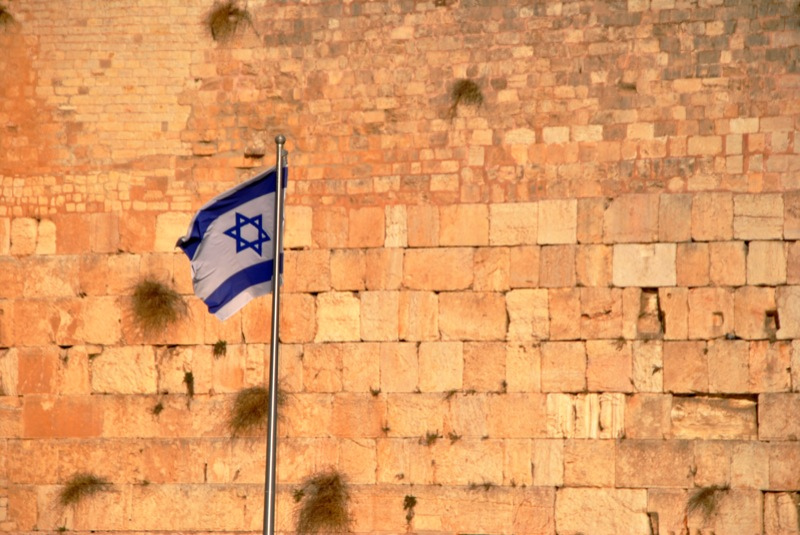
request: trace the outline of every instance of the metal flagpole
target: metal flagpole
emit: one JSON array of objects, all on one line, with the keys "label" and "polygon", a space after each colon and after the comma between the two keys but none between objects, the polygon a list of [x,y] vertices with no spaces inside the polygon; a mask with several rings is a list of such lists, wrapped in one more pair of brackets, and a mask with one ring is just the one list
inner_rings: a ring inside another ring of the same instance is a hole
[{"label": "metal flagpole", "polygon": [[276,182],[275,223],[273,241],[274,249],[273,262],[272,323],[270,348],[269,403],[264,508],[263,535],[273,535],[275,527],[277,426],[278,365],[279,328],[279,308],[280,270],[282,245],[283,195],[283,179],[284,157],[283,146],[286,140],[283,135],[279,135],[274,139],[277,147],[276,166]]}]

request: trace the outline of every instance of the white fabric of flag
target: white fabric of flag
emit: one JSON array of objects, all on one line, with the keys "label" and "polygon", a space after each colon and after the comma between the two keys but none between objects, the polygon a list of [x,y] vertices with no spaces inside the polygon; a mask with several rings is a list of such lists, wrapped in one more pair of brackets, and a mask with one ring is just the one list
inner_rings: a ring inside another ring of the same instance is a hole
[{"label": "white fabric of flag", "polygon": [[[191,262],[194,293],[205,302],[211,313],[221,320],[228,319],[252,299],[272,292],[275,268],[273,242],[277,173],[274,167],[214,198],[201,208],[191,221],[187,234],[176,243],[187,255]],[[288,170],[284,167],[282,183],[286,184]]]}]

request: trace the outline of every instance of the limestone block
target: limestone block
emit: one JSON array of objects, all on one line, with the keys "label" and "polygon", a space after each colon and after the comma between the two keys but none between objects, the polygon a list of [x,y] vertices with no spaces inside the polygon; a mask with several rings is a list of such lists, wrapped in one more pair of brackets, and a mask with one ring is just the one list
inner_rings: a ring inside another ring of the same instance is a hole
[{"label": "limestone block", "polygon": [[564,485],[579,487],[613,487],[615,480],[615,443],[611,440],[593,440],[571,439],[565,441],[564,452]]},{"label": "limestone block", "polygon": [[797,467],[800,462],[800,443],[790,437],[791,442],[774,442],[770,444],[769,453],[769,488],[772,490],[796,490],[800,485],[800,474],[798,474]]},{"label": "limestone block", "polygon": [[800,338],[800,286],[782,286],[776,289],[776,298],[778,317],[780,323],[776,335],[778,339]]},{"label": "limestone block", "polygon": [[[342,389],[346,392],[373,392],[380,389],[380,361],[379,357],[381,344],[377,343],[346,343],[340,345],[342,358]],[[285,360],[282,356],[281,363]]]},{"label": "limestone block", "polygon": [[771,447],[769,443],[754,441],[745,441],[732,443],[731,464],[731,486],[735,488],[743,488],[765,489],[769,488],[769,455]]},{"label": "limestone block", "polygon": [[709,247],[707,243],[703,242],[688,242],[677,244],[676,255],[676,277],[677,285],[690,287],[707,286],[709,282]]},{"label": "limestone block", "polygon": [[[322,249],[343,248],[348,247],[349,229],[349,221],[347,209],[340,206],[317,206],[313,208],[311,228],[313,246]],[[380,227],[383,228],[382,222]]]},{"label": "limestone block", "polygon": [[5,256],[10,254],[11,223],[11,219],[7,217],[0,217],[0,256]]},{"label": "limestone block", "polygon": [[664,377],[664,389],[669,392],[682,393],[707,392],[709,388],[708,365],[706,343],[701,341],[665,341],[663,347]]},{"label": "limestone block", "polygon": [[548,199],[538,202],[538,223],[537,244],[573,244],[577,242],[577,200],[571,199]]},{"label": "limestone block", "polygon": [[331,251],[330,258],[330,276],[332,289],[339,291],[353,291],[364,290],[366,283],[366,259],[364,251],[360,249],[339,249]]},{"label": "limestone block", "polygon": [[503,391],[506,374],[506,344],[502,342],[466,342],[464,346],[464,359],[463,386],[467,391],[498,392]]},{"label": "limestone block", "polygon": [[776,327],[770,319],[776,315],[775,288],[744,286],[736,289],[734,299],[735,332],[738,337],[746,339],[762,339],[776,336]]},{"label": "limestone block", "polygon": [[506,362],[506,383],[508,392],[541,392],[541,353],[540,346],[535,343],[527,344],[511,343],[507,345]]},{"label": "limestone block", "polygon": [[192,218],[191,214],[180,212],[166,212],[156,215],[156,229],[154,247],[154,252],[171,252],[175,249],[177,240],[181,237],[185,236]]},{"label": "limestone block", "polygon": [[421,392],[444,392],[461,389],[462,383],[464,363],[463,356],[463,342],[422,342],[419,346],[419,384]]},{"label": "limestone block", "polygon": [[334,436],[342,438],[376,438],[384,435],[382,429],[387,421],[387,402],[384,398],[373,396],[369,393],[340,393],[333,396],[331,428]]},{"label": "limestone block", "polygon": [[601,489],[565,487],[558,489],[556,499],[556,523],[560,533],[591,533],[595,535],[613,535],[621,533],[648,533],[650,528],[647,512],[647,491],[631,489]]},{"label": "limestone block", "polygon": [[748,384],[751,392],[761,393],[766,392],[785,392],[791,390],[792,382],[791,378],[792,362],[792,345],[788,342],[780,342],[774,343],[767,341],[757,341],[750,344]]},{"label": "limestone block", "polygon": [[510,260],[509,249],[505,247],[488,247],[484,248],[479,248],[475,251],[473,272],[474,270],[473,290],[478,291],[507,291],[510,287]]},{"label": "limestone block", "polygon": [[366,288],[370,290],[392,290],[399,289],[403,278],[403,250],[398,248],[391,249],[368,249],[365,254],[365,259],[366,263],[365,270],[365,274]]},{"label": "limestone block", "polygon": [[787,244],[787,283],[791,285],[796,285],[800,280],[800,242],[796,241]]},{"label": "limestone block", "polygon": [[517,393],[506,393],[501,395],[489,396],[486,401],[486,406],[488,411],[487,424],[488,435],[493,438],[511,439],[534,438],[545,438],[547,429],[546,398],[545,394]]},{"label": "limestone block", "polygon": [[767,285],[774,286],[785,284],[787,279],[786,262],[786,250],[784,242],[776,241],[754,241],[749,244],[747,255],[747,285]]},{"label": "limestone block", "polygon": [[470,248],[437,248],[435,249],[406,249],[403,264],[403,285],[407,288],[417,290],[462,290],[467,288],[473,283],[474,250]]},{"label": "limestone block", "polygon": [[723,492],[719,497],[716,510],[706,518],[700,510],[689,516],[688,523],[689,529],[698,533],[712,532],[717,533],[761,533],[763,526],[763,502],[762,495],[759,491],[731,489]]},{"label": "limestone block", "polygon": [[509,319],[507,339],[511,341],[528,341],[548,338],[549,332],[549,321],[548,298],[547,290],[541,289],[520,289],[506,292],[506,305]]},{"label": "limestone block", "polygon": [[608,340],[588,340],[586,344],[587,366],[586,374],[587,380],[587,387],[589,391],[606,392],[629,392],[633,391],[632,368],[632,346],[627,343]]},{"label": "limestone block", "polygon": [[439,338],[439,301],[436,293],[428,291],[401,291],[399,295],[399,339],[404,340],[434,340]]},{"label": "limestone block", "polygon": [[547,396],[547,433],[549,437],[568,438],[620,438],[624,432],[624,425],[625,395],[620,393],[588,394],[581,394],[575,395],[554,393]]},{"label": "limestone block", "polygon": [[100,436],[103,429],[105,416],[104,412],[96,401],[88,396],[81,395],[74,396],[27,395],[23,398],[22,413],[22,438],[69,438],[92,437]]},{"label": "limestone block", "polygon": [[579,339],[581,335],[580,308],[581,307],[580,296],[581,295],[580,288],[557,288],[548,290],[548,299],[550,311],[550,340],[572,340]]},{"label": "limestone block", "polygon": [[564,440],[556,439],[534,439],[532,442],[532,453],[530,466],[534,486],[555,487],[564,485]]},{"label": "limestone block", "polygon": [[493,246],[504,245],[529,245],[537,243],[539,219],[538,213],[540,204],[531,202],[517,203],[489,204],[489,244]]},{"label": "limestone block", "polygon": [[732,439],[751,440],[756,438],[758,433],[757,412],[756,404],[752,401],[744,399],[735,399],[696,397],[675,397],[672,404],[671,419],[672,436],[681,439]]},{"label": "limestone block", "polygon": [[730,240],[733,236],[733,196],[729,193],[702,192],[694,195],[692,202],[692,212],[691,216],[692,228],[692,238],[696,241],[719,241]]},{"label": "limestone block", "polygon": [[378,206],[367,206],[358,208],[351,208],[348,213],[349,218],[347,247],[353,248],[372,247],[383,247],[386,240],[385,231],[386,233],[385,208]]},{"label": "limestone block", "polygon": [[782,194],[738,194],[733,197],[733,212],[734,238],[744,240],[778,240],[783,238],[784,212],[784,200]]},{"label": "limestone block", "polygon": [[763,533],[766,535],[785,535],[796,534],[800,529],[800,512],[798,508],[796,493],[786,492],[768,492],[764,494],[764,529]]},{"label": "limestone block", "polygon": [[634,195],[623,195],[612,200],[605,212],[603,224],[603,243],[617,244],[622,243],[648,243],[656,241],[658,237],[659,215],[659,196],[654,194],[636,194]]},{"label": "limestone block", "polygon": [[523,486],[527,487],[533,484],[533,475],[531,467],[532,451],[532,440],[528,439],[507,439],[504,444],[504,460],[503,473],[504,477],[503,482],[503,486]]},{"label": "limestone block", "polygon": [[351,485],[374,485],[376,480],[377,453],[374,444],[375,440],[365,439],[358,439],[354,440],[340,440],[337,466],[342,472],[346,474]]},{"label": "limestone block", "polygon": [[538,286],[539,279],[540,249],[538,246],[519,246],[510,248],[509,253],[509,284],[511,288],[532,288]]},{"label": "limestone block", "polygon": [[366,291],[360,293],[361,303],[361,339],[373,341],[390,341],[398,339],[399,317],[399,291]]},{"label": "limestone block", "polygon": [[605,245],[595,245],[591,244],[578,246],[576,254],[576,281],[578,285],[586,287],[606,287],[610,285],[612,280],[612,247]]},{"label": "limestone block", "polygon": [[20,217],[11,219],[10,232],[10,244],[9,251],[11,255],[17,256],[34,254],[36,250],[38,224],[35,218]]},{"label": "limestone block", "polygon": [[676,244],[657,243],[659,244],[621,244],[613,246],[613,284],[619,287],[632,286],[647,287],[674,286],[676,282]]},{"label": "limestone block", "polygon": [[638,392],[659,392],[663,391],[663,344],[659,341],[637,341],[633,341],[632,350],[632,378],[634,390]]},{"label": "limestone block", "polygon": [[[153,212],[143,212],[127,211],[124,218],[118,219],[119,233],[119,248],[123,251],[130,253],[140,253],[152,251],[156,234],[155,230],[156,216]],[[90,249],[89,233],[84,222],[79,219],[75,221],[71,216],[60,216],[56,219],[57,227],[57,249],[58,253],[75,254]],[[178,237],[185,235],[186,229],[175,238],[176,242]],[[75,232],[79,233],[77,238]]]},{"label": "limestone block", "polygon": [[605,339],[618,338],[622,336],[622,291],[617,288],[588,287],[580,289],[581,308],[580,325],[581,338],[588,339]]},{"label": "limestone block", "polygon": [[14,388],[18,394],[55,394],[57,386],[57,376],[60,366],[60,355],[58,349],[53,347],[35,348],[28,348],[24,347],[15,352],[18,368],[17,373],[18,381]]},{"label": "limestone block", "polygon": [[[657,533],[678,534],[687,532],[686,524],[687,520],[686,515],[686,505],[688,497],[687,491],[683,489],[659,488],[648,489],[648,503],[647,510],[657,522],[658,529]],[[654,528],[650,533],[656,533]]]},{"label": "limestone block", "polygon": [[312,234],[312,224],[313,216],[312,207],[308,206],[292,205],[288,205],[284,207],[284,232],[283,241],[284,249],[291,249],[308,248],[313,245]]},{"label": "limestone block", "polygon": [[318,249],[310,250],[285,250],[284,255],[284,285],[283,292],[289,293],[296,292],[323,292],[331,290],[331,275],[330,270],[331,258],[330,251]]},{"label": "limestone block", "polygon": [[405,205],[393,205],[385,207],[385,219],[386,225],[384,247],[406,247],[408,244],[408,235],[407,212]]},{"label": "limestone block", "polygon": [[607,201],[603,198],[581,198],[577,200],[577,212],[576,235],[578,243],[601,243],[603,240],[603,220],[605,211],[607,207]]},{"label": "limestone block", "polygon": [[315,342],[340,341],[355,341],[360,339],[360,301],[358,297],[348,292],[330,292],[317,295],[317,330]]},{"label": "limestone block", "polygon": [[379,358],[380,364],[381,391],[386,393],[397,392],[414,392],[419,386],[419,365],[417,347],[415,343],[387,343],[381,345]]},{"label": "limestone block", "polygon": [[48,298],[71,297],[78,295],[78,275],[80,266],[78,256],[37,256],[26,258],[21,265],[25,273],[23,291],[23,296],[30,298]]},{"label": "limestone block", "polygon": [[557,342],[551,341],[542,343],[541,348],[542,359],[541,364],[542,368],[541,374],[542,392],[580,392],[586,389],[586,353],[584,343],[580,342]]},{"label": "limestone block", "polygon": [[96,357],[91,360],[91,385],[93,393],[114,394],[151,394],[157,391],[155,360],[153,349],[147,346],[129,346],[125,347],[107,347]]},{"label": "limestone block", "polygon": [[707,354],[709,386],[709,393],[742,393],[751,391],[749,384],[749,378],[750,344],[743,340],[729,340],[719,339],[708,342],[708,350]]},{"label": "limestone block", "polygon": [[662,322],[664,330],[663,336],[665,340],[685,340],[688,336],[688,288],[658,288],[658,303],[663,315]]},{"label": "limestone block", "polygon": [[5,349],[0,349],[0,387],[6,396],[18,396],[17,388],[19,381],[19,362],[18,357],[19,353],[19,349],[15,348]]},{"label": "limestone block", "polygon": [[692,195],[688,194],[662,194],[659,198],[658,240],[662,242],[685,242],[691,240],[691,227]]},{"label": "limestone block", "polygon": [[40,255],[48,255],[56,253],[56,243],[57,229],[55,223],[50,220],[43,219],[39,221],[37,231],[37,238],[35,254]]},{"label": "limestone block", "polygon": [[[113,213],[95,213],[90,216],[90,227],[89,231],[90,247],[90,251],[105,253],[117,253],[120,247],[120,229],[119,214]],[[156,233],[153,235],[156,242],[163,239],[167,243],[162,246],[168,251],[172,251],[175,246],[175,241],[181,236],[185,235],[190,219],[188,215],[184,218],[185,224],[182,229],[179,225],[173,225],[169,231],[177,233],[170,236],[161,237],[158,232],[158,225],[156,225]],[[172,240],[172,247],[167,246],[171,238]],[[153,249],[157,251],[160,249]]]},{"label": "limestone block", "polygon": [[[784,215],[784,223],[783,221],[784,230],[783,237],[787,240],[795,240],[800,239],[800,191],[787,191],[783,193]],[[0,254],[2,254],[2,230],[0,230]],[[2,222],[0,222],[0,229],[2,229]]]},{"label": "limestone block", "polygon": [[[26,279],[23,274],[29,264],[13,257],[0,257],[0,298],[7,299],[14,299],[22,297]],[[538,274],[538,263],[536,269]]]},{"label": "limestone block", "polygon": [[127,254],[118,254],[107,256],[109,278],[106,282],[108,295],[126,295],[131,294],[136,284],[139,280],[139,267],[142,259],[139,255]]},{"label": "limestone block", "polygon": [[540,258],[539,285],[544,288],[550,288],[571,287],[575,286],[576,276],[575,263],[576,245],[547,245],[540,248]]},{"label": "limestone block", "polygon": [[439,328],[443,340],[504,340],[507,328],[505,299],[502,294],[485,292],[448,292],[439,295]]},{"label": "limestone block", "polygon": [[343,344],[333,343],[331,344],[309,344],[305,346],[303,357],[303,383],[305,392],[318,392],[322,393],[337,392],[342,391],[343,371]]},{"label": "limestone block", "polygon": [[671,422],[672,396],[663,394],[636,394],[626,397],[625,414],[625,438],[630,439],[665,439],[671,437]]},{"label": "limestone block", "polygon": [[727,242],[709,242],[709,277],[711,284],[719,286],[741,286],[745,284],[746,280],[746,248],[744,242],[738,241],[731,241]]},{"label": "limestone block", "polygon": [[448,394],[442,398],[448,409],[442,435],[452,433],[457,436],[469,438],[482,438],[488,436],[488,416],[487,401],[488,395],[480,393],[469,392],[465,394],[458,393]]},{"label": "limestone block", "polygon": [[786,415],[796,414],[800,407],[800,394],[794,393],[759,393],[758,406],[759,440],[797,440],[800,435],[800,422],[795,418],[787,418]]},{"label": "limestone block", "polygon": [[436,470],[434,476],[434,482],[444,485],[463,485],[499,482],[502,481],[503,453],[503,441],[490,439],[463,439],[451,444],[445,444],[442,440],[436,443]]},{"label": "limestone block", "polygon": [[645,488],[673,487],[686,488],[692,483],[693,452],[693,442],[686,440],[621,440],[616,442],[617,447],[616,456],[616,487]]},{"label": "limestone block", "polygon": [[439,206],[439,244],[445,246],[480,246],[489,244],[489,215],[488,204],[458,204],[458,205]]},{"label": "limestone block", "polygon": [[288,435],[296,437],[328,437],[332,432],[331,428],[332,420],[332,394],[324,393],[293,393],[291,401],[283,409],[282,425]]},{"label": "limestone block", "polygon": [[286,293],[281,295],[280,326],[280,338],[283,343],[302,343],[314,341],[316,325],[316,305],[313,295]]},{"label": "limestone block", "polygon": [[690,288],[688,295],[688,338],[693,339],[707,339],[718,338],[734,332],[734,291],[729,288]]},{"label": "limestone block", "polygon": [[440,231],[439,216],[439,210],[437,206],[425,205],[408,205],[407,210],[408,234],[408,247],[435,247],[439,245],[439,235]]}]

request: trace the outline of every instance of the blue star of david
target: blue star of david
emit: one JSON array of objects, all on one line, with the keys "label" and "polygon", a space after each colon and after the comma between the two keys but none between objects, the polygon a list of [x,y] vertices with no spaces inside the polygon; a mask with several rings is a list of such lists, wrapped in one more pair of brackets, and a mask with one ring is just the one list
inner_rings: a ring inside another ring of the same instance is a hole
[{"label": "blue star of david", "polygon": [[[236,224],[232,227],[224,231],[224,234],[236,240],[236,252],[238,253],[251,247],[260,257],[262,253],[262,244],[271,240],[263,228],[262,215],[258,215],[250,218],[240,213],[236,212]],[[258,237],[253,240],[249,240],[242,235],[242,229],[247,225],[252,225],[258,232]]]}]

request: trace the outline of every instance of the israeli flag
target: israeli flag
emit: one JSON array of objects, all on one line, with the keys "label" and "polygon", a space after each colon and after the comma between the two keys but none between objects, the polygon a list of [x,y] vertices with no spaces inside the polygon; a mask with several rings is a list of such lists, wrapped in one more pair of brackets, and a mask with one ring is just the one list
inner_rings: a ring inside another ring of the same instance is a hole
[{"label": "israeli flag", "polygon": [[[274,228],[277,172],[274,167],[216,197],[203,206],[191,221],[187,234],[176,243],[187,255],[191,262],[194,293],[205,302],[211,313],[221,320],[228,319],[252,299],[272,292],[275,268],[273,237]],[[282,183],[285,187],[289,170],[284,166]]]}]

